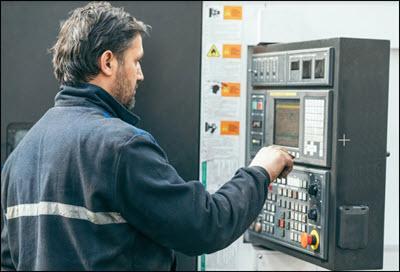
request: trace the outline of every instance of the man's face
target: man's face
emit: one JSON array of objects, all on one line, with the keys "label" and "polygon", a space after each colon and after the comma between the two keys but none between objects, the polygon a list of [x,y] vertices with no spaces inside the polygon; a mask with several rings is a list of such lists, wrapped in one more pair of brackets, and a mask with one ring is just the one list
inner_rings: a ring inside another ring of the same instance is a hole
[{"label": "man's face", "polygon": [[116,97],[118,101],[130,110],[132,110],[135,104],[135,96],[139,81],[144,80],[144,76],[141,69],[140,59],[142,58],[144,53],[143,51],[142,40],[141,35],[137,35],[133,40],[130,47],[124,52],[123,58],[123,62],[119,62],[117,72],[113,86],[112,92]]}]

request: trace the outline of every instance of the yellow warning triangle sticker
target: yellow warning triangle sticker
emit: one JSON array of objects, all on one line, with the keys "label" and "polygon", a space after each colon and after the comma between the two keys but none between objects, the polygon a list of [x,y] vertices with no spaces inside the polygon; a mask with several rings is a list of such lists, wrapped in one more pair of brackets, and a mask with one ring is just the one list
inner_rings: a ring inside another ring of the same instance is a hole
[{"label": "yellow warning triangle sticker", "polygon": [[216,46],[213,44],[207,54],[207,57],[219,57],[220,55],[220,54]]}]

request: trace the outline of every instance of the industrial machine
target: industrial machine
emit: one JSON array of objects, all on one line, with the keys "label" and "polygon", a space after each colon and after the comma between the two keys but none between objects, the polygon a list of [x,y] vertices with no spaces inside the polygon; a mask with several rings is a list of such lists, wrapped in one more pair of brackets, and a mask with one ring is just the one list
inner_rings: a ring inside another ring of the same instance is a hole
[{"label": "industrial machine", "polygon": [[380,269],[383,264],[383,248],[387,121],[389,58],[389,41],[364,39],[336,38],[331,39],[283,44],[270,44],[249,47],[248,62],[246,148],[247,165],[261,147],[271,145],[283,146],[294,156],[295,166],[287,178],[279,178],[270,185],[263,210],[245,233],[244,240],[253,244],[280,251],[328,269]]}]

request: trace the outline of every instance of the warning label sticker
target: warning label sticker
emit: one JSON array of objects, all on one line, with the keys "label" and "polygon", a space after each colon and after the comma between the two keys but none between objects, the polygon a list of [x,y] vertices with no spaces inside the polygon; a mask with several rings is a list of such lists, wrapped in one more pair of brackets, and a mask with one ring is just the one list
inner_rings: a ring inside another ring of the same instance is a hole
[{"label": "warning label sticker", "polygon": [[220,133],[222,134],[220,135],[239,135],[240,129],[240,122],[238,121],[221,121],[221,126],[220,124],[221,129]]},{"label": "warning label sticker", "polygon": [[220,54],[215,44],[213,44],[209,50],[207,54],[207,57],[220,57]]},{"label": "warning label sticker", "polygon": [[221,95],[225,97],[239,97],[240,95],[240,83],[224,82],[221,83],[222,88]]},{"label": "warning label sticker", "polygon": [[239,44],[224,44],[223,47],[223,58],[241,58],[241,45]]},{"label": "warning label sticker", "polygon": [[240,6],[224,6],[224,19],[227,20],[242,20],[242,7]]}]

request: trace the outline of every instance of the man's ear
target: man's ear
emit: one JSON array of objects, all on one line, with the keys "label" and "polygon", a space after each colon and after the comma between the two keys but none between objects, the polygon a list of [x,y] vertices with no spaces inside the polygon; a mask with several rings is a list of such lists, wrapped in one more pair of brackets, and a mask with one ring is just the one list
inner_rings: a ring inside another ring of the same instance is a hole
[{"label": "man's ear", "polygon": [[112,76],[117,69],[117,64],[116,57],[110,50],[106,50],[108,51],[103,52],[99,59],[99,64],[100,72],[107,76]]}]

